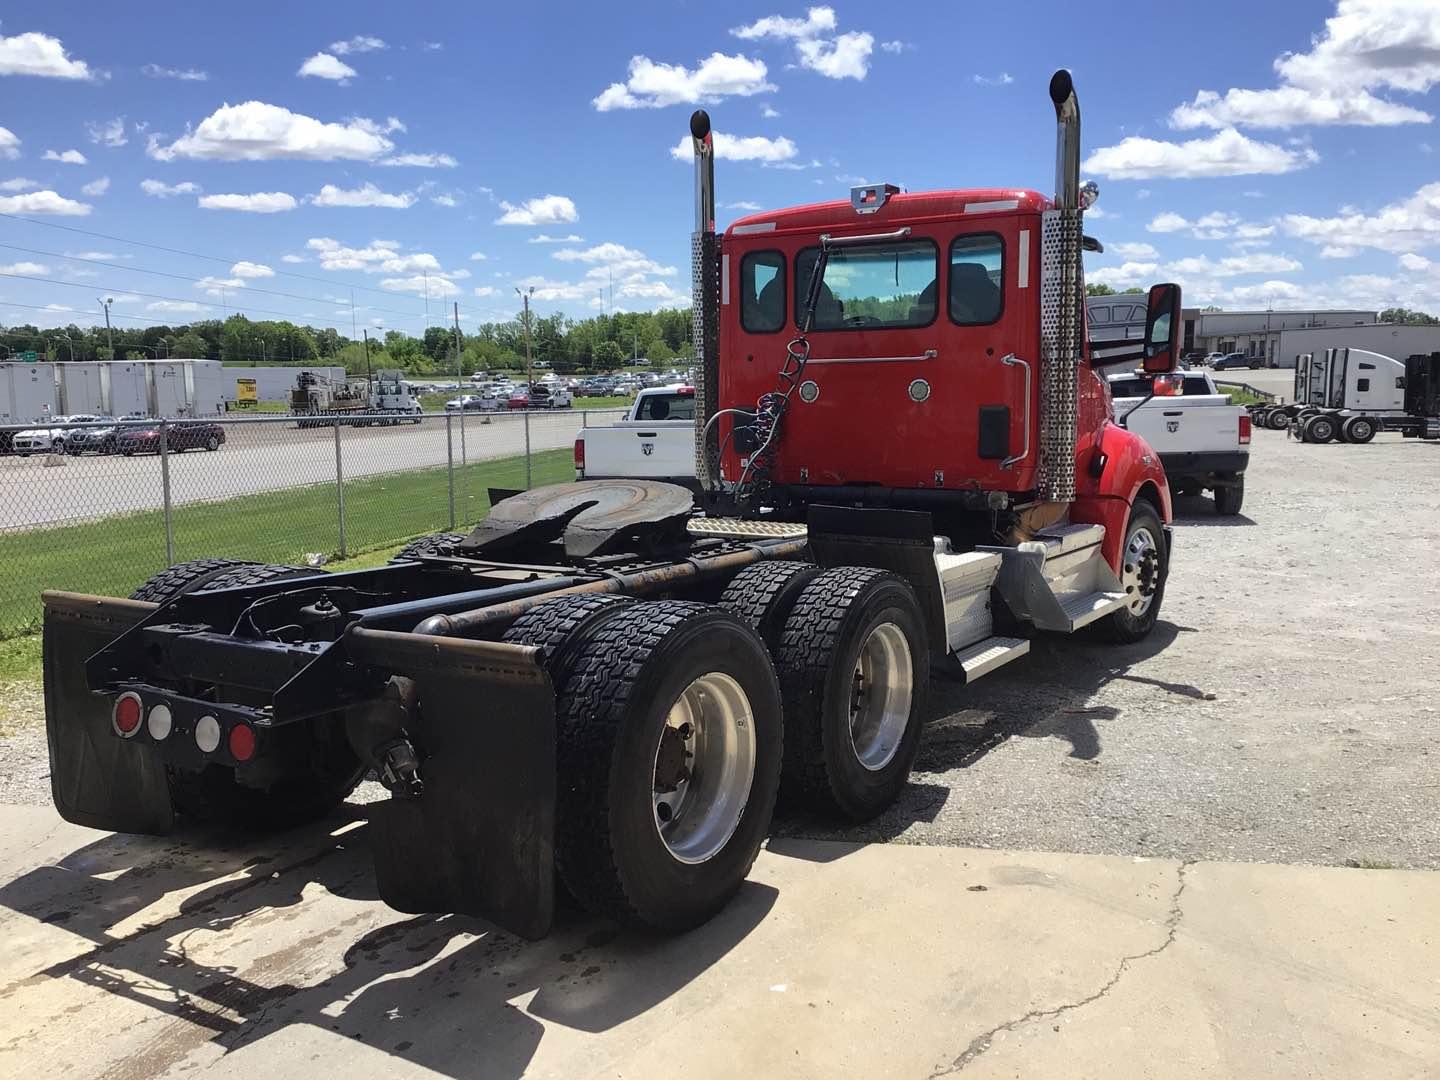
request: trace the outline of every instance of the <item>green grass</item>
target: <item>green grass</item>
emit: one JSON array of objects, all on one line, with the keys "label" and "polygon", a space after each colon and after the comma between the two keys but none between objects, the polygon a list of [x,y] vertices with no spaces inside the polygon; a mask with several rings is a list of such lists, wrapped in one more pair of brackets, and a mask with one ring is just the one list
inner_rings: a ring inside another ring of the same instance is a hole
[{"label": "green grass", "polygon": [[1259,404],[1274,399],[1261,396],[1239,388],[1217,387],[1228,396],[1232,405],[1246,405]]},{"label": "green grass", "polygon": [[[49,588],[123,597],[165,566],[164,520],[161,511],[146,511],[79,524],[0,534],[0,639],[34,631],[40,620],[39,593]],[[229,557],[276,563],[300,563],[307,553],[318,552],[332,559],[339,551],[335,485],[323,484],[174,508],[175,562],[208,556]],[[387,549],[406,539],[449,527],[447,469],[439,467],[346,481],[346,550],[349,555]],[[489,510],[487,487],[521,488],[525,483],[524,457],[511,457],[459,467],[455,470],[456,520],[463,525],[480,520]],[[532,482],[535,486],[574,479],[571,451],[555,450],[534,454]]]}]

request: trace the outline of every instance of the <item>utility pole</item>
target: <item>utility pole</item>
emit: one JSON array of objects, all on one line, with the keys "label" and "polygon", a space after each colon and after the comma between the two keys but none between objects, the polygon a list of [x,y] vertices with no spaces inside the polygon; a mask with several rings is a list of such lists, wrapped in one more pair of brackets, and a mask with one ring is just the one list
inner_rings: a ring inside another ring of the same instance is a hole
[{"label": "utility pole", "polygon": [[457,380],[463,384],[464,378],[462,368],[462,337],[459,324],[458,313],[458,302],[454,302],[453,306],[454,312],[454,332],[456,359]]},{"label": "utility pole", "polygon": [[516,287],[516,292],[522,296],[523,308],[523,317],[526,347],[527,395],[527,407],[524,412],[526,473],[526,490],[530,489],[532,482],[531,446],[528,403],[533,385],[533,374],[529,300],[534,291],[534,286],[530,286],[528,290],[523,291]]},{"label": "utility pole", "polygon": [[366,389],[367,399],[371,396],[371,385],[370,362],[368,335],[368,328],[362,332],[363,336],[366,382]]},{"label": "utility pole", "polygon": [[113,334],[111,326],[110,313],[110,305],[114,303],[113,298],[106,298],[102,299],[96,298],[100,302],[104,311],[107,331],[107,343],[111,360],[115,359],[113,340]]}]

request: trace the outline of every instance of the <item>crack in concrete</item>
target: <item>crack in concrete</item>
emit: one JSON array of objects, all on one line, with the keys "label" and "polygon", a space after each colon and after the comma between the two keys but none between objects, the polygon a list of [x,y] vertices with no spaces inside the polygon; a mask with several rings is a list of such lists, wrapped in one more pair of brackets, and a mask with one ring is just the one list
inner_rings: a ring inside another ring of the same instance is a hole
[{"label": "crack in concrete", "polygon": [[963,1052],[948,1065],[931,1073],[928,1080],[936,1080],[957,1074],[990,1049],[996,1036],[1013,1031],[1031,1022],[1053,1018],[1082,1008],[1105,997],[1120,981],[1133,963],[1162,953],[1175,942],[1182,915],[1180,904],[1186,885],[1187,870],[1195,861],[1187,860],[1180,863],[1177,870],[1177,886],[1171,898],[1170,909],[1165,922],[1166,935],[1163,941],[1152,949],[1122,957],[1113,974],[1099,989],[1083,998],[1048,1009],[1033,1010],[1017,1018],[1002,1023],[973,1038]]}]

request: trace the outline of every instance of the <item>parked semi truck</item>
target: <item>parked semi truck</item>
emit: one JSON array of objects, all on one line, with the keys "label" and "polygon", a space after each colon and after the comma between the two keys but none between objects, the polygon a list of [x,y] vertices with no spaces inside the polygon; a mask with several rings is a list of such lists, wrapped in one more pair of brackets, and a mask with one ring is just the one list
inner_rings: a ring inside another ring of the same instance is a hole
[{"label": "parked semi truck", "polygon": [[396,424],[402,421],[420,423],[423,411],[416,391],[399,369],[378,371],[373,379],[357,380],[336,379],[325,373],[306,370],[299,373],[291,394],[291,413],[297,417],[299,427],[330,426],[338,417],[351,426],[365,426],[377,424]]},{"label": "parked semi truck", "polygon": [[1255,424],[1287,432],[1304,442],[1321,443],[1333,441],[1367,443],[1380,431],[1396,431],[1407,437],[1426,439],[1440,438],[1440,409],[1435,408],[1435,387],[1440,384],[1440,354],[1417,355],[1401,360],[1366,350],[1345,347],[1297,356],[1293,402],[1250,407]]},{"label": "parked semi truck", "polygon": [[[849,199],[758,214],[715,232],[714,135],[703,110],[690,119],[696,173],[694,453],[703,497],[662,481],[619,478],[492,494],[493,510],[472,532],[422,538],[387,567],[339,573],[206,559],[169,568],[126,599],[51,592],[45,595],[45,690],[54,801],[67,820],[119,832],[168,833],[177,817],[218,817],[252,827],[292,824],[331,809],[372,768],[391,796],[367,809],[379,894],[403,912],[473,912],[528,937],[550,928],[558,877],[584,908],[619,921],[673,931],[712,916],[741,885],[766,835],[779,787],[839,820],[862,821],[883,811],[906,783],[916,753],[932,666],[968,681],[1026,655],[1033,634],[1100,626],[1118,643],[1149,635],[1161,609],[1170,558],[1170,493],[1156,453],[1120,424],[1085,337],[1082,216],[1098,192],[1080,183],[1079,106],[1067,71],[1049,83],[1059,131],[1055,196],[1009,187],[906,194],[887,184],[854,188]],[[1123,361],[1156,375],[1174,369],[1181,296],[1173,284],[1149,290],[1145,337]]]}]

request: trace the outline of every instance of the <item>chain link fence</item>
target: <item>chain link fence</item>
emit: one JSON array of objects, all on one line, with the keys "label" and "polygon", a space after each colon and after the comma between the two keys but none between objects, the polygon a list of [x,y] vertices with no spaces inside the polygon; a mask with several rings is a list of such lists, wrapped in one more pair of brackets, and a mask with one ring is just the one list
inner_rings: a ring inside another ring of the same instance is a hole
[{"label": "chain link fence", "polygon": [[306,418],[305,427],[289,416],[0,428],[0,638],[31,631],[40,625],[40,591],[50,588],[123,596],[169,564],[214,556],[297,564],[316,554],[330,561],[385,548],[429,532],[470,527],[489,510],[489,488],[521,488],[573,479],[572,443],[581,426],[609,426],[624,417],[625,409],[508,413],[428,414],[418,418]]}]

